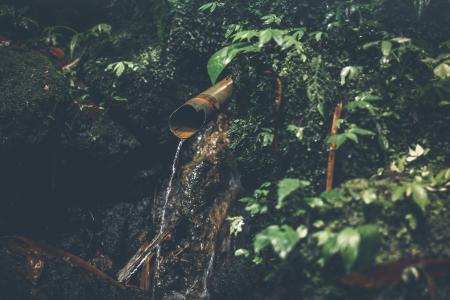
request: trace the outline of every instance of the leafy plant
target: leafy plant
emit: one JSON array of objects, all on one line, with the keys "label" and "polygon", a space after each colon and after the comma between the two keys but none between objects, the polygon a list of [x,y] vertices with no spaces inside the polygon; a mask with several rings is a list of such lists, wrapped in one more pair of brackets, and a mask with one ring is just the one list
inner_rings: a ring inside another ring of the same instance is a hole
[{"label": "leafy plant", "polygon": [[230,221],[230,234],[236,236],[242,231],[242,228],[245,223],[244,222],[244,218],[241,216],[236,216],[232,217],[229,217],[226,219]]},{"label": "leafy plant", "polygon": [[350,272],[352,268],[355,264],[359,257],[362,265],[367,265],[373,262],[377,253],[380,243],[380,236],[376,225],[369,224],[367,225],[363,225],[356,228],[347,227],[343,229],[338,233],[334,233],[327,230],[317,232],[313,235],[318,239],[318,246],[322,248],[322,252],[321,263],[324,264],[334,255],[339,254],[346,272]]},{"label": "leafy plant", "polygon": [[256,235],[253,243],[255,255],[259,255],[263,249],[270,245],[271,245],[273,249],[278,255],[281,259],[285,259],[299,240],[305,236],[304,231],[298,232],[288,225],[285,224],[280,226],[278,225],[272,225],[263,230]]},{"label": "leafy plant", "polygon": [[348,140],[353,140],[356,144],[359,141],[358,136],[371,136],[376,134],[366,129],[360,128],[358,127],[354,124],[350,124],[347,129],[345,129],[343,133],[330,136],[327,140],[327,144],[328,143],[336,142],[336,147],[338,148],[342,145]]},{"label": "leafy plant", "polygon": [[120,61],[108,65],[105,69],[105,71],[110,72],[116,75],[117,78],[121,77],[124,72],[127,68],[133,71],[136,71],[138,68],[139,67],[132,62],[130,61]]},{"label": "leafy plant", "polygon": [[[306,59],[304,55],[304,49],[303,45],[300,41],[305,32],[305,28],[283,29],[285,30],[268,28],[269,29],[255,30],[242,30],[234,33],[229,36],[231,40],[231,44],[219,50],[210,57],[207,66],[208,73],[212,83],[216,82],[219,76],[225,68],[238,54],[245,53],[257,53],[261,51],[263,47],[273,41],[275,46],[284,51],[296,51]],[[274,17],[269,17],[266,21]]]},{"label": "leafy plant", "polygon": [[277,191],[278,199],[276,207],[277,209],[281,209],[284,205],[284,202],[287,197],[292,193],[297,190],[301,188],[305,188],[311,184],[307,181],[293,178],[284,178],[278,182],[278,187]]},{"label": "leafy plant", "polygon": [[199,11],[210,11],[208,12],[212,13],[218,8],[224,7],[225,4],[222,2],[217,1],[213,1],[205,4],[200,7],[199,6]]},{"label": "leafy plant", "polygon": [[249,212],[250,212],[251,215],[262,214],[267,213],[268,209],[267,202],[267,195],[268,197],[270,191],[269,188],[272,184],[269,182],[264,182],[259,188],[255,190],[252,197],[245,197],[240,199],[239,201],[245,204],[245,210]]}]

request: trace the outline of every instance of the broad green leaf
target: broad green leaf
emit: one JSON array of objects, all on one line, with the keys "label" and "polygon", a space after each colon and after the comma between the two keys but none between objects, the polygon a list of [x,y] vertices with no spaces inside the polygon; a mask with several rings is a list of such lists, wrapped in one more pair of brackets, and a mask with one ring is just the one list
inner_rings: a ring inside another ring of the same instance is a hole
[{"label": "broad green leaf", "polygon": [[443,80],[450,78],[450,67],[449,65],[445,63],[442,63],[440,64],[434,68],[433,72],[435,76],[436,76]]},{"label": "broad green leaf", "polygon": [[347,77],[350,80],[354,79],[358,74],[358,68],[354,66],[347,66],[343,68],[340,73],[340,81],[341,85],[345,85]]},{"label": "broad green leaf", "polygon": [[337,244],[337,238],[336,234],[332,233],[331,234],[327,236],[327,238],[325,242],[323,242],[322,251],[322,256],[325,262],[327,261],[333,256],[339,252],[339,248]]},{"label": "broad green leaf", "polygon": [[362,193],[362,198],[365,204],[369,204],[373,203],[376,199],[377,198],[376,191],[375,189],[371,188],[367,189],[365,189]]},{"label": "broad green leaf", "polygon": [[302,239],[306,237],[308,233],[308,229],[305,225],[301,225],[297,227],[296,232],[298,233],[299,239]]},{"label": "broad green leaf", "polygon": [[373,224],[365,224],[367,225],[358,226],[357,229],[360,235],[361,240],[360,243],[358,259],[358,264],[364,267],[374,263],[376,255],[377,255],[381,245],[381,237],[377,225]]},{"label": "broad green leaf", "polygon": [[346,142],[347,138],[348,137],[344,134],[335,134],[337,135],[333,135],[329,137],[328,136],[327,143],[331,143],[334,142],[336,143],[336,147],[338,150],[340,146]]},{"label": "broad green leaf", "polygon": [[306,198],[305,201],[307,205],[311,208],[320,208],[325,206],[325,202],[319,197],[312,197],[310,198]]},{"label": "broad green leaf", "polygon": [[272,30],[272,37],[277,44],[278,46],[282,47],[284,42],[284,34],[285,32],[281,30]]},{"label": "broad green leaf", "polygon": [[354,134],[355,133],[359,135],[365,135],[363,136],[371,135],[375,135],[375,133],[366,129],[360,128],[355,126],[351,128],[351,130]]},{"label": "broad green leaf", "polygon": [[356,143],[360,142],[358,140],[358,139],[357,135],[351,131],[346,131],[345,134],[346,137],[352,140]]},{"label": "broad green leaf", "polygon": [[392,198],[391,198],[393,202],[403,199],[406,191],[406,187],[403,185],[399,185],[401,186],[396,187],[393,192],[392,194]]},{"label": "broad green leaf", "polygon": [[125,64],[121,62],[117,62],[115,67],[114,70],[117,77],[120,77],[123,73],[125,69]]},{"label": "broad green leaf", "polygon": [[350,272],[355,262],[358,257],[361,238],[360,233],[355,229],[347,227],[338,234],[336,243],[346,271]]},{"label": "broad green leaf", "polygon": [[236,43],[238,44],[233,44],[225,47],[221,49],[212,55],[208,61],[207,68],[210,79],[213,84],[216,83],[217,79],[224,69],[231,61],[234,57],[242,51],[243,46],[248,45],[245,43]]},{"label": "broad green leaf", "polygon": [[271,40],[273,35],[272,36],[272,31],[271,29],[268,29],[261,31],[259,35],[259,41],[258,46],[261,47],[262,47]]},{"label": "broad green leaf", "polygon": [[429,203],[427,192],[423,186],[419,184],[415,183],[413,183],[411,189],[412,187],[412,197],[415,203],[424,211],[425,211],[426,207]]},{"label": "broad green leaf", "polygon": [[392,48],[392,43],[389,41],[382,41],[381,44],[381,51],[384,57],[385,55],[385,57],[389,56]]},{"label": "broad green leaf", "polygon": [[249,252],[248,250],[241,248],[239,250],[238,248],[235,252],[235,256],[241,256],[248,257],[250,253]]},{"label": "broad green leaf", "polygon": [[300,188],[303,188],[311,184],[307,181],[291,178],[285,178],[278,182],[278,189],[277,191],[278,199],[276,207],[278,209],[282,208],[284,206],[284,202],[285,198],[291,194],[291,193]]},{"label": "broad green leaf", "polygon": [[265,248],[270,245],[272,245],[273,249],[279,256],[282,259],[286,258],[289,253],[298,241],[300,239],[299,235],[293,228],[288,225],[272,225],[257,234],[256,235],[253,244],[255,253],[258,254]]}]

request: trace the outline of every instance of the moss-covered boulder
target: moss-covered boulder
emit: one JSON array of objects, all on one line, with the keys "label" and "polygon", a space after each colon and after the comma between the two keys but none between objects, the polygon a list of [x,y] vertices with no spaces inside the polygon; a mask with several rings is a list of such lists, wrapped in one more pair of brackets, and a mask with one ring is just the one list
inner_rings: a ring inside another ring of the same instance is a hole
[{"label": "moss-covered boulder", "polygon": [[67,82],[47,57],[36,51],[20,49],[0,48],[0,104],[0,124],[1,146],[13,146],[18,143],[30,145],[35,145],[43,142],[50,138],[61,115],[61,108],[68,102]]}]

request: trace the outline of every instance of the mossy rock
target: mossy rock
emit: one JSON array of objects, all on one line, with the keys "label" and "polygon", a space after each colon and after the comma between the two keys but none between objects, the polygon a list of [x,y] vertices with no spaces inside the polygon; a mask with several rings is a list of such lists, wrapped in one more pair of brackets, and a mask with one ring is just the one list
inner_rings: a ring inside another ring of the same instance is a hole
[{"label": "mossy rock", "polygon": [[52,133],[60,117],[61,109],[69,98],[66,80],[54,66],[48,58],[36,51],[10,48],[0,48],[0,96],[0,145],[6,145],[10,146],[19,143],[36,145],[46,140]]}]

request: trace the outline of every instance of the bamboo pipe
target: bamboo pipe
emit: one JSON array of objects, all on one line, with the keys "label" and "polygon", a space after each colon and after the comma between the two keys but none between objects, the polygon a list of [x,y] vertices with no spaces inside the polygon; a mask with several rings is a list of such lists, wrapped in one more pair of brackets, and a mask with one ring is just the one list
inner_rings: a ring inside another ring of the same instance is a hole
[{"label": "bamboo pipe", "polygon": [[169,128],[174,135],[181,139],[187,139],[194,135],[199,130],[219,111],[223,108],[223,106],[230,97],[233,89],[233,80],[228,77],[189,100],[174,111],[169,118]]}]

